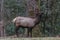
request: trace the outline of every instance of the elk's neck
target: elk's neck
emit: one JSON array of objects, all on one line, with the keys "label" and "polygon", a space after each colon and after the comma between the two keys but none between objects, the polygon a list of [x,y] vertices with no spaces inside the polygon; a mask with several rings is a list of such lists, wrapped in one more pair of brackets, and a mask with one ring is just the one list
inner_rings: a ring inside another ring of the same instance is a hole
[{"label": "elk's neck", "polygon": [[41,17],[39,16],[40,15],[36,16],[35,20],[36,18],[35,23],[38,24],[39,24],[41,19]]}]

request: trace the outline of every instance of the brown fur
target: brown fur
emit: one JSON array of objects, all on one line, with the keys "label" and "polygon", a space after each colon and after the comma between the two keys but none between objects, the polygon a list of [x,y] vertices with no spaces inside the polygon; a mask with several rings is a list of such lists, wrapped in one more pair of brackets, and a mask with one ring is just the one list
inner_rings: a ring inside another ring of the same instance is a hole
[{"label": "brown fur", "polygon": [[28,28],[28,37],[29,35],[29,31],[31,35],[29,36],[32,36],[32,31],[33,27],[35,27],[38,23],[39,25],[39,23],[41,19],[43,14],[40,14],[37,9],[36,11],[35,15],[36,13],[35,17],[23,17],[19,16],[15,18],[14,18],[12,22],[15,23],[16,27],[16,34],[18,37],[18,32],[17,32],[20,27],[27,28]]}]

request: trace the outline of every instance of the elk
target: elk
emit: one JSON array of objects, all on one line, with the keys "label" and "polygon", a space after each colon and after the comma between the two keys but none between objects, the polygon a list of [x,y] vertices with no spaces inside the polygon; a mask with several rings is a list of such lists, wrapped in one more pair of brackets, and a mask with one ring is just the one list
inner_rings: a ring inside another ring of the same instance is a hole
[{"label": "elk", "polygon": [[[43,13],[39,13],[38,10],[36,10],[35,17],[23,17],[19,16],[15,18],[14,18],[12,22],[16,25],[16,29],[15,29],[17,37],[19,36],[18,33],[18,31],[20,27],[25,28],[29,29],[28,30],[28,34],[26,35],[32,37],[32,30],[38,23],[39,25],[39,23],[41,20]],[[30,36],[29,34],[30,32]]]}]

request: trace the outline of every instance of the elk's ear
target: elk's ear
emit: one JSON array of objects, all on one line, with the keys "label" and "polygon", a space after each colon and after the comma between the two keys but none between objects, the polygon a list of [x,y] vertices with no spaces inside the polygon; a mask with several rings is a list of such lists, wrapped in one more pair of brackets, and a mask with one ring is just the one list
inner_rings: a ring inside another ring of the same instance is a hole
[{"label": "elk's ear", "polygon": [[41,12],[40,11],[40,15],[43,15],[45,13]]}]

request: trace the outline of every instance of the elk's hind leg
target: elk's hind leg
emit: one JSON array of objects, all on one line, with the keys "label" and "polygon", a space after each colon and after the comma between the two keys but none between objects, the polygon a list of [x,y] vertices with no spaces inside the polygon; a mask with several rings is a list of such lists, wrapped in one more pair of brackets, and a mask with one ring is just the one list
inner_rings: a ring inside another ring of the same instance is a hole
[{"label": "elk's hind leg", "polygon": [[15,30],[17,37],[19,37],[19,35],[18,31],[20,27],[16,27]]}]

